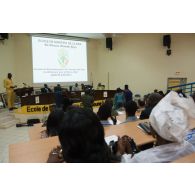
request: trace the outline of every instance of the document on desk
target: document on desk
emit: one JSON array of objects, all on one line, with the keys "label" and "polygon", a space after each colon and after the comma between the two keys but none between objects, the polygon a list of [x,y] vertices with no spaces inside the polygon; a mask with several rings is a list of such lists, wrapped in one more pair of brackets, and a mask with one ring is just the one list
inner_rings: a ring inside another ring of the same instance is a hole
[{"label": "document on desk", "polygon": [[107,145],[109,145],[111,141],[117,142],[118,141],[118,137],[116,135],[113,135],[105,137],[105,142],[106,140]]},{"label": "document on desk", "polygon": [[142,122],[144,123],[139,123],[137,127],[144,131],[145,133],[151,135],[151,131],[150,126],[148,122]]},{"label": "document on desk", "polygon": [[[113,125],[113,121],[110,119],[107,121],[112,125]],[[123,123],[122,122],[118,120],[117,119],[116,125]]]},{"label": "document on desk", "polygon": [[118,114],[121,115],[125,114],[125,111],[117,111]]},{"label": "document on desk", "polygon": [[38,104],[40,103],[39,96],[36,96],[35,99],[35,103]]}]

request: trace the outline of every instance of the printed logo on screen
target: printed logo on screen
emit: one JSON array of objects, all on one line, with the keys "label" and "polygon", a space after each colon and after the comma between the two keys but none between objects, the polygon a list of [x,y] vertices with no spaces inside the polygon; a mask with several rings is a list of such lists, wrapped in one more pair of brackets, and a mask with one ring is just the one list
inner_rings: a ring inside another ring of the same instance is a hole
[{"label": "printed logo on screen", "polygon": [[58,62],[61,68],[62,67],[63,68],[68,65],[69,61],[69,56],[67,51],[63,49],[59,49],[58,52]]}]

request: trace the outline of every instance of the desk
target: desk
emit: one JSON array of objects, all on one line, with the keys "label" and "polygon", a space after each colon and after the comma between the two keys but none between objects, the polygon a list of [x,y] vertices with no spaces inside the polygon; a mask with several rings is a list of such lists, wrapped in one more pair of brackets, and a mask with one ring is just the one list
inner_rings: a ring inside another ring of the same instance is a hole
[{"label": "desk", "polygon": [[[57,136],[53,137],[49,137],[51,138],[33,140],[28,142],[23,143],[13,144],[9,146],[9,162],[13,162],[22,163],[20,162],[27,163],[32,163],[36,162],[43,163],[47,161],[49,154],[50,151],[59,144],[59,141]],[[105,128],[105,136],[114,135],[120,135],[118,136],[128,135],[132,137],[138,145],[145,145],[143,144],[154,142],[155,140],[154,138],[142,132],[140,129],[136,128],[138,121],[136,122],[122,124],[115,126],[110,126]]]},{"label": "desk", "polygon": [[171,163],[195,163],[195,153],[193,153],[191,154],[176,160]]},{"label": "desk", "polygon": [[53,137],[52,137],[45,139],[43,139],[35,140],[23,143],[9,145],[9,162],[14,163],[43,163],[47,161],[50,151],[55,147],[60,144],[57,136]]},{"label": "desk", "polygon": [[46,127],[42,127],[43,123],[37,123],[39,124],[34,124],[34,126],[29,129],[29,136],[30,140],[34,140],[41,139],[41,131],[46,130]]},{"label": "desk", "polygon": [[[54,104],[55,102],[55,93],[51,92],[52,93],[45,93],[37,95],[31,95],[23,97],[21,97],[21,106],[32,105],[45,105]],[[95,101],[98,100],[105,100],[106,98],[105,96],[104,98],[104,94],[107,93],[107,98],[112,98],[113,98],[116,92],[116,90],[94,90],[92,95],[93,95]],[[62,96],[65,97],[67,97],[73,100],[75,101],[73,102],[80,102],[81,100],[81,91],[71,91],[73,92],[67,91],[69,92],[62,92]],[[39,103],[36,103],[36,97],[39,97]]]},{"label": "desk", "polygon": [[105,130],[105,137],[112,135],[123,136],[123,135],[127,135],[133,138],[137,145],[139,146],[154,142],[155,140],[152,136],[148,135],[145,133],[140,129],[136,126],[141,122],[147,121],[149,120],[137,120],[139,121],[124,123],[117,125],[111,125],[104,128]]},{"label": "desk", "polygon": [[[38,123],[40,124],[35,124],[34,126],[29,129],[29,136],[30,140],[34,140],[41,139],[41,131],[46,130],[46,127],[42,127],[42,123]],[[117,120],[119,120],[121,122],[125,121],[126,115],[124,114],[117,116]]]},{"label": "desk", "polygon": [[194,129],[195,127],[195,120],[193,119],[191,119],[190,122],[190,129]]}]

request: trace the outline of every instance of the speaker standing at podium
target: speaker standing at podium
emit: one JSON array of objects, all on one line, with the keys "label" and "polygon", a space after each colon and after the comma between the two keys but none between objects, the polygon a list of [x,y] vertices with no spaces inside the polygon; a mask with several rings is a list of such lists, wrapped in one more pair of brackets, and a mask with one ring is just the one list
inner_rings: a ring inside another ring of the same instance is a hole
[{"label": "speaker standing at podium", "polygon": [[10,73],[8,73],[7,79],[4,80],[4,86],[6,89],[7,97],[7,101],[9,110],[13,110],[14,108],[14,98],[15,100],[14,88],[17,87],[13,85],[12,76],[12,74]]}]

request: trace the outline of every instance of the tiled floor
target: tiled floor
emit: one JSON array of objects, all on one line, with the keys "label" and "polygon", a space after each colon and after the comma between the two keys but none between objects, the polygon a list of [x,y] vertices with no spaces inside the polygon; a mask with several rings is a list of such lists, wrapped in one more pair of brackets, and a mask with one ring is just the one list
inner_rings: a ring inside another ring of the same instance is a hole
[{"label": "tiled floor", "polygon": [[0,129],[0,162],[9,162],[9,145],[11,144],[23,142],[28,141],[29,139],[28,131],[29,127],[24,127],[16,128],[16,126],[12,126],[12,127],[5,129]]}]

